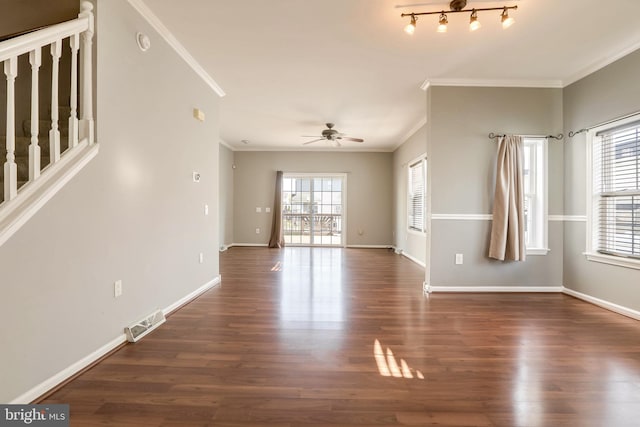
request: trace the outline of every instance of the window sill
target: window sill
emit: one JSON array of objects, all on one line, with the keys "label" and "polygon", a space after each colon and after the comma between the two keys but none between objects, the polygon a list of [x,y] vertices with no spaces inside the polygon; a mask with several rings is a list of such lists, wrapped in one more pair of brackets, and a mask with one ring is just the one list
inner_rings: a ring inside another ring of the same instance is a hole
[{"label": "window sill", "polygon": [[634,269],[640,269],[640,260],[633,259],[608,255],[597,253],[585,252],[584,254],[589,261],[598,262],[617,266]]},{"label": "window sill", "polygon": [[410,234],[418,236],[425,237],[426,235],[426,231],[420,231],[412,229],[408,229],[408,234]]},{"label": "window sill", "polygon": [[526,255],[535,256],[546,256],[550,251],[550,249],[546,248],[527,248],[526,251]]}]

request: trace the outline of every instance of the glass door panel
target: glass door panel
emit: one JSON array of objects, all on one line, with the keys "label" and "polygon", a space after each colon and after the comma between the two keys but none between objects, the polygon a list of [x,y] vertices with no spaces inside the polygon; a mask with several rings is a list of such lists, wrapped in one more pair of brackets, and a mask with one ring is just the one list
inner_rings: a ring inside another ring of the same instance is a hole
[{"label": "glass door panel", "polygon": [[344,177],[328,176],[320,176],[284,175],[283,180],[282,198],[283,228],[285,244],[298,245],[343,246],[343,198]]}]

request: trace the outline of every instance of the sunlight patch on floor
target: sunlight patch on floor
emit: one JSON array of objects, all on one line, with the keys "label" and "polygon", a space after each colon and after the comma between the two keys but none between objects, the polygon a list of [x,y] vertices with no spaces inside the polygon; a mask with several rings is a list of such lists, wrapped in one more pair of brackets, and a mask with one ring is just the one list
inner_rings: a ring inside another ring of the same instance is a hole
[{"label": "sunlight patch on floor", "polygon": [[[374,348],[373,352],[380,376],[411,379],[416,378],[423,380],[425,376],[418,370],[413,370],[404,359],[400,359],[400,364],[399,364],[391,349],[387,347],[385,352],[379,340],[377,338],[374,342]],[[415,372],[415,377],[414,376],[413,372]]]}]

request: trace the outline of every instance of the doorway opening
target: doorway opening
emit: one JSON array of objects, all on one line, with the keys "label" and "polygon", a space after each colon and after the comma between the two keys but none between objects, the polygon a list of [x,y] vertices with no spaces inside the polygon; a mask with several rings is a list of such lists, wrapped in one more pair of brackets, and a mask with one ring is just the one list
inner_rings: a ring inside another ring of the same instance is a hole
[{"label": "doorway opening", "polygon": [[288,174],[283,174],[282,195],[283,232],[286,245],[313,246],[345,246],[346,223],[345,218],[346,174]]}]

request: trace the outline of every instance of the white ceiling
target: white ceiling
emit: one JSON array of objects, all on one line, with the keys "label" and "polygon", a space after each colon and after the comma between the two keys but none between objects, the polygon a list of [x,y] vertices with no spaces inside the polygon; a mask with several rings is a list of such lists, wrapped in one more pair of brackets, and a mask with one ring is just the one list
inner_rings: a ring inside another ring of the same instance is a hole
[{"label": "white ceiling", "polygon": [[332,149],[326,140],[305,147],[303,135],[319,135],[326,122],[334,122],[338,130],[346,135],[365,139],[364,144],[346,143],[344,149],[392,151],[425,121],[426,96],[420,87],[427,79],[435,84],[562,87],[640,47],[640,0],[619,0],[614,3],[600,0],[553,0],[469,1],[468,7],[492,7],[518,4],[518,10],[510,12],[517,22],[505,31],[499,23],[499,12],[479,12],[482,29],[473,33],[468,30],[469,15],[461,13],[449,15],[449,32],[442,34],[436,33],[437,15],[419,17],[415,35],[409,36],[402,31],[409,19],[400,17],[401,13],[448,9],[448,1],[410,0],[262,0],[143,0],[149,9],[226,93],[221,102],[221,139],[236,150],[301,149]]}]

